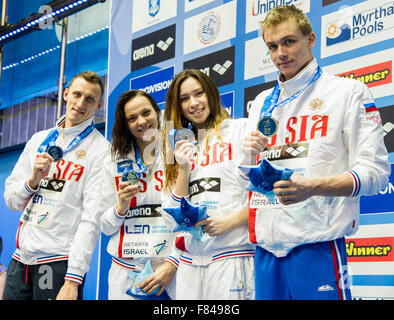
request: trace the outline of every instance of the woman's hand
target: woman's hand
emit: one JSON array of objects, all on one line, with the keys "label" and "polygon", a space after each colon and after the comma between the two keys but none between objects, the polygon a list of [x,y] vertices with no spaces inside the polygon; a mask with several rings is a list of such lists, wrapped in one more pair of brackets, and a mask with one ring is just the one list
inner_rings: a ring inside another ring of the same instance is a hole
[{"label": "woman's hand", "polygon": [[190,171],[193,163],[194,153],[195,155],[195,150],[194,145],[186,140],[180,140],[182,141],[178,141],[175,145],[174,153],[175,159],[179,166],[180,170]]},{"label": "woman's hand", "polygon": [[162,294],[167,286],[174,277],[177,269],[174,265],[166,261],[157,268],[151,276],[139,284],[138,287],[144,292],[148,294],[154,292],[157,288],[161,287],[159,291],[155,294],[158,296]]},{"label": "woman's hand", "polygon": [[118,201],[116,205],[116,209],[119,215],[124,216],[127,212],[129,208],[131,199],[139,192],[139,186],[137,185],[131,185],[127,182],[120,182],[119,184],[118,197]]},{"label": "woman's hand", "polygon": [[253,131],[245,137],[244,141],[242,146],[243,158],[241,162],[242,165],[256,165],[257,163],[257,157],[265,148],[268,140],[261,132],[257,131]]}]

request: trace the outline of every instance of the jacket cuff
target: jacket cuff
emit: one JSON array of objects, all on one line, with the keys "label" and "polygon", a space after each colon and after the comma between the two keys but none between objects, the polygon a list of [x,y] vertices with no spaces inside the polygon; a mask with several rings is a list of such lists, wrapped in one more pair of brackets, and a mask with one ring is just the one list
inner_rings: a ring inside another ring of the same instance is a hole
[{"label": "jacket cuff", "polygon": [[361,181],[359,176],[354,170],[350,170],[346,172],[352,177],[353,181],[353,190],[351,196],[352,197],[356,197],[360,195],[361,183]]},{"label": "jacket cuff", "polygon": [[37,192],[39,190],[39,186],[35,189],[34,189],[29,185],[28,181],[26,181],[24,187],[25,185],[25,188],[29,194],[33,194]]},{"label": "jacket cuff", "polygon": [[82,284],[84,279],[84,275],[82,271],[70,268],[68,268],[67,272],[65,275],[64,279],[67,280],[71,281],[76,282],[79,284]]},{"label": "jacket cuff", "polygon": [[179,260],[173,256],[168,256],[165,260],[165,261],[170,263],[176,267],[177,269],[179,265]]}]

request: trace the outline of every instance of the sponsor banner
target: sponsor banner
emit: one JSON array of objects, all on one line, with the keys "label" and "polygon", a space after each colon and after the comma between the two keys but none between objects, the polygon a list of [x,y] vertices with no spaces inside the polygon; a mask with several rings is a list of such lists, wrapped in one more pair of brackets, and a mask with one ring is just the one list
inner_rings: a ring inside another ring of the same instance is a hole
[{"label": "sponsor banner", "polygon": [[132,43],[131,70],[132,71],[145,67],[153,65],[159,62],[167,60],[175,57],[175,44],[176,24],[170,26],[144,36],[133,40]]},{"label": "sponsor banner", "polygon": [[251,108],[253,102],[257,95],[264,91],[274,87],[276,82],[277,81],[270,81],[272,82],[268,82],[254,86],[250,87],[244,89],[244,117],[248,117],[250,108]]},{"label": "sponsor banner", "polygon": [[271,9],[278,6],[289,5],[293,4],[307,14],[310,10],[310,0],[247,0],[246,3],[246,22],[245,29],[246,33],[256,30],[260,30],[259,22],[263,20]]},{"label": "sponsor banner", "polygon": [[187,12],[196,8],[212,2],[215,0],[185,0],[185,12]]},{"label": "sponsor banner", "polygon": [[234,82],[235,47],[234,46],[212,53],[202,57],[184,62],[183,69],[198,69],[202,71],[210,77],[215,83],[219,87]]},{"label": "sponsor banner", "polygon": [[197,15],[185,20],[184,25],[184,48],[183,53],[185,54],[234,38],[236,34],[236,4],[235,0],[213,9]]},{"label": "sponsor banner", "polygon": [[358,80],[364,83],[370,88],[388,83],[392,83],[392,61],[391,60],[372,65],[362,68],[353,70],[343,73],[336,75],[342,77],[354,79]]},{"label": "sponsor banner", "polygon": [[232,117],[234,116],[234,91],[230,92],[224,93],[220,95],[221,103],[226,110],[228,114]]},{"label": "sponsor banner", "polygon": [[245,42],[245,64],[244,76],[245,80],[256,77],[275,72],[278,72],[278,70],[272,61],[270,57],[268,49],[262,37],[259,37]]},{"label": "sponsor banner", "polygon": [[392,58],[394,55],[394,50],[393,48],[360,57],[335,64],[323,67],[324,70],[332,74],[355,79],[363,82],[369,87],[374,98],[378,98],[392,95],[394,91],[394,87],[392,79]]},{"label": "sponsor banner", "polygon": [[343,6],[337,11],[327,15],[322,16],[321,25],[322,34],[321,39],[321,58],[327,57],[389,39],[392,39],[392,30],[394,26],[394,2],[386,0],[379,1],[373,0],[368,0],[353,6]]},{"label": "sponsor banner", "polygon": [[[394,152],[394,105],[390,106],[378,108],[381,116],[384,135],[384,140],[387,150],[389,153]],[[393,169],[392,167],[392,171],[393,173]]]},{"label": "sponsor banner", "polygon": [[375,238],[358,238],[346,239],[346,247],[348,262],[375,262],[394,261],[393,249],[394,241],[394,237],[379,237]]},{"label": "sponsor banner", "polygon": [[362,196],[360,199],[360,209],[361,213],[369,213],[390,212],[393,210],[394,196],[394,171],[393,164],[391,164],[391,172],[388,183],[384,189],[380,191],[377,195],[369,196]]},{"label": "sponsor banner", "polygon": [[165,102],[166,94],[169,87],[174,76],[174,66],[168,68],[159,70],[145,75],[130,79],[130,89],[140,89],[150,94],[155,100],[158,104]]},{"label": "sponsor banner", "polygon": [[132,17],[132,31],[133,33],[167,20],[176,16],[177,12],[177,0],[133,0]]}]

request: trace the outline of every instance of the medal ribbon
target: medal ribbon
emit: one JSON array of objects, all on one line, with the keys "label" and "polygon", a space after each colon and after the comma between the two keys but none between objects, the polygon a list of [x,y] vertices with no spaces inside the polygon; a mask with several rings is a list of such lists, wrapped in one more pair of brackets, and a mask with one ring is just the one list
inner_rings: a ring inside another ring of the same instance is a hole
[{"label": "medal ribbon", "polygon": [[275,86],[271,94],[267,96],[261,109],[260,114],[260,118],[261,120],[263,114],[263,116],[271,116],[273,111],[276,107],[279,107],[284,105],[290,102],[300,95],[302,93],[314,82],[320,77],[322,73],[322,70],[319,65],[313,78],[312,79],[304,88],[300,90],[290,97],[279,103],[278,102],[281,92],[278,81],[275,85]]},{"label": "medal ribbon", "polygon": [[[92,121],[92,123],[73,139],[64,151],[65,154],[73,149],[84,139],[93,131],[94,127],[94,123]],[[38,153],[46,152],[47,151],[49,147],[54,145],[59,133],[58,132],[56,128],[55,127],[48,135],[41,144],[38,149]]]},{"label": "medal ribbon", "polygon": [[[147,169],[153,165],[153,161],[152,163],[148,165],[144,165],[141,157],[137,143],[134,143],[135,157],[135,161],[138,166],[140,170],[139,173],[143,172]],[[157,150],[155,156],[156,159],[158,149]]]}]

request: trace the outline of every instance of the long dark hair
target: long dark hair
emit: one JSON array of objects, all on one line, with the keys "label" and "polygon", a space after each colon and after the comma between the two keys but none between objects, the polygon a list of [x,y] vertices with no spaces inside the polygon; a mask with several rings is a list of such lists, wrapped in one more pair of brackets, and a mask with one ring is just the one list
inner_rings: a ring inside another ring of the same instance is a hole
[{"label": "long dark hair", "polygon": [[111,140],[112,144],[111,149],[111,153],[113,157],[123,157],[127,155],[132,149],[135,142],[135,138],[131,133],[129,129],[127,120],[125,114],[125,105],[131,100],[138,96],[143,96],[147,98],[150,102],[157,115],[158,123],[160,127],[159,119],[161,110],[151,95],[142,90],[130,90],[121,94],[117,102],[115,114],[115,119],[114,124],[112,130]]}]

